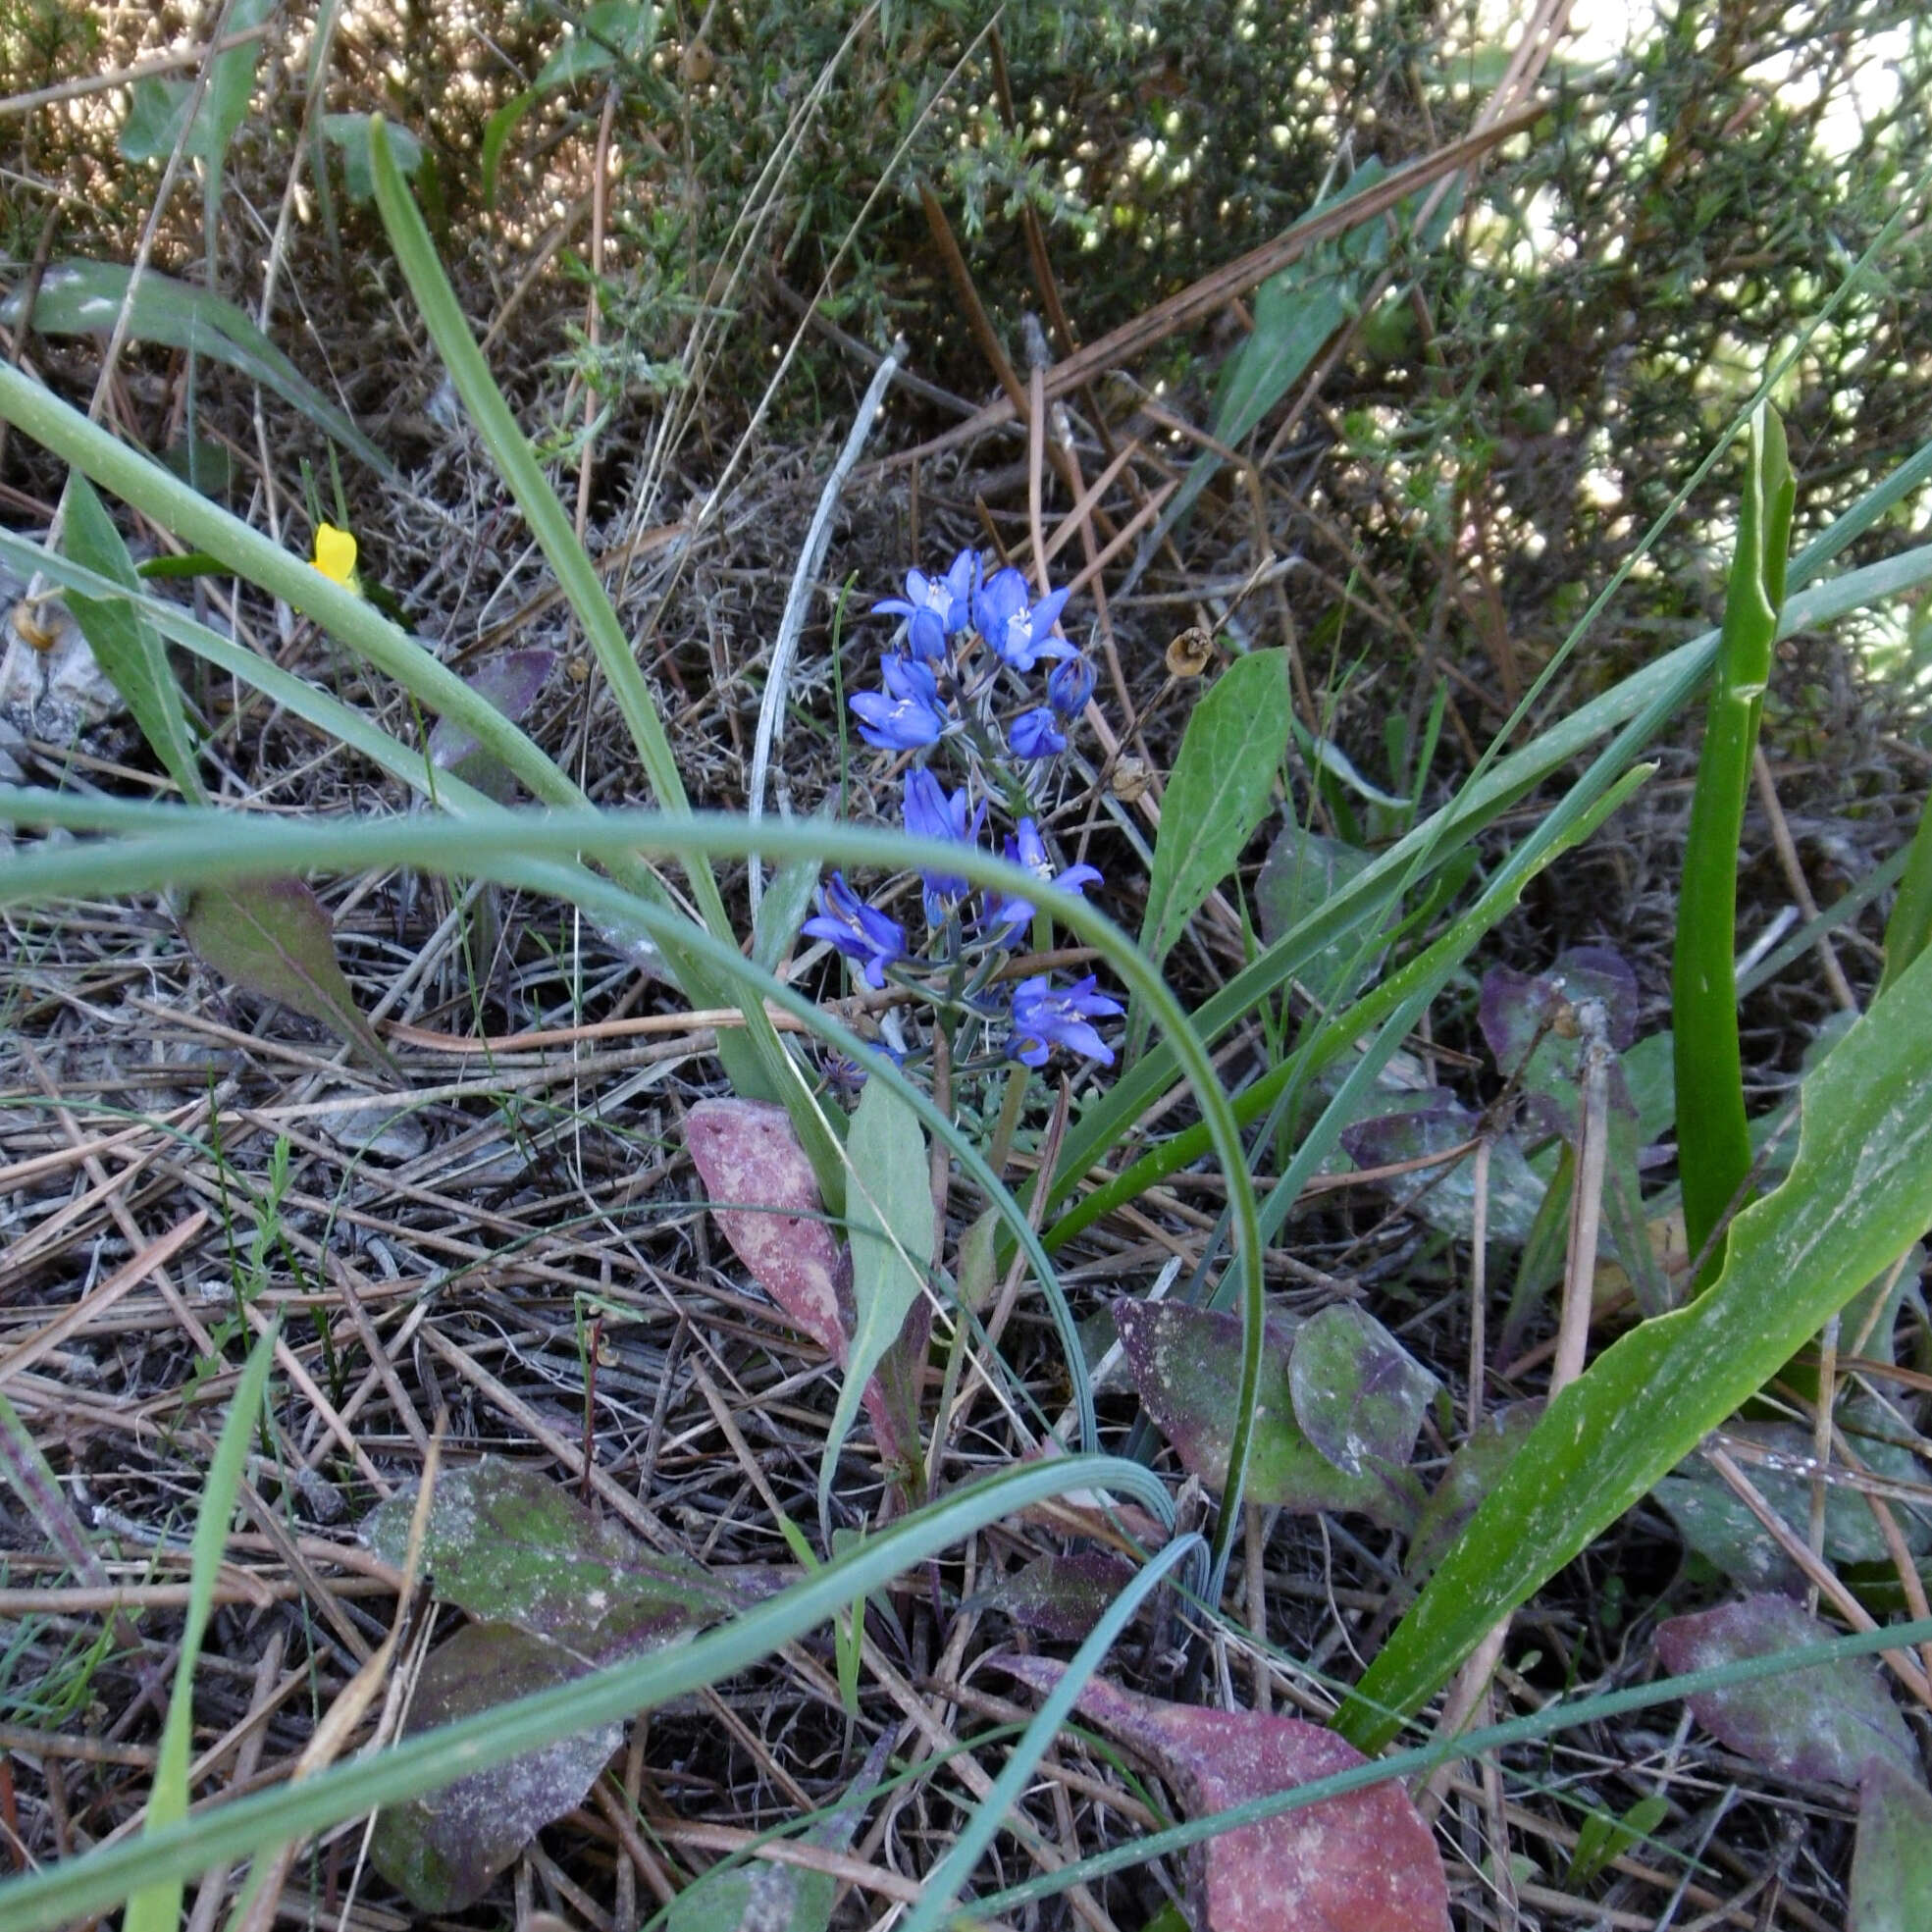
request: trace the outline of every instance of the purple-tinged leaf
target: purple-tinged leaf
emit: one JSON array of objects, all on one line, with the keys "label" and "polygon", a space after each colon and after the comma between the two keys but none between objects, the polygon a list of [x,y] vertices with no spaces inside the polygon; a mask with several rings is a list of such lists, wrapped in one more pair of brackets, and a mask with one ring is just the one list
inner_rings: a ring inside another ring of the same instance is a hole
[{"label": "purple-tinged leaf", "polygon": [[[600,1523],[562,1487],[523,1465],[491,1456],[470,1467],[447,1470],[437,1480],[421,1557],[439,1597],[482,1620],[511,1624],[589,1653],[633,1653],[687,1633],[741,1606],[741,1595],[695,1563],[646,1549],[614,1523]],[[399,1566],[406,1550],[414,1495],[401,1491],[380,1503],[364,1525],[363,1538],[378,1554]]]},{"label": "purple-tinged leaf", "polygon": [[[581,1804],[601,1768],[622,1743],[622,1712],[596,1729],[464,1778],[421,1799],[386,1808],[378,1815],[370,1853],[377,1869],[424,1913],[458,1912],[482,1896],[536,1833]],[[509,1623],[477,1623],[466,1626],[427,1658],[412,1700],[405,1735],[413,1735],[582,1676],[589,1666],[568,1649]]]},{"label": "purple-tinged leaf", "polygon": [[[465,683],[512,724],[520,724],[535,704],[556,663],[556,653],[545,648],[504,651],[486,659],[465,679]],[[450,718],[439,718],[431,733],[428,754],[438,769],[449,770],[499,802],[513,796],[514,780],[500,759],[486,752],[475,734]]]},{"label": "purple-tinged leaf", "polygon": [[1932,1911],[1932,1799],[1923,1786],[1889,1760],[1880,1756],[1868,1763],[1860,1789],[1857,1830],[1850,1885],[1848,1932],[1924,1932]]},{"label": "purple-tinged leaf", "polygon": [[852,1318],[850,1257],[836,1239],[824,1214],[815,1175],[781,1105],[735,1098],[702,1101],[687,1114],[687,1146],[713,1205],[713,1217],[742,1263],[794,1326],[820,1343],[841,1368],[846,1361]]},{"label": "purple-tinged leaf", "polygon": [[[1606,1011],[1608,1044],[1619,1053],[1634,1043],[1640,999],[1636,975],[1620,954],[1608,948],[1583,947],[1564,952],[1546,975],[1525,975],[1500,966],[1484,975],[1478,1019],[1501,1074],[1516,1078],[1527,1099],[1529,1113],[1541,1130],[1575,1138],[1580,1121],[1579,1038],[1575,1008],[1586,1000],[1601,1001]],[[1621,1070],[1613,1065],[1610,1087],[1612,1105],[1627,1115],[1635,1112]]]},{"label": "purple-tinged leaf", "polygon": [[[1383,1169],[1425,1160],[1432,1164],[1380,1178],[1374,1183],[1398,1204],[1411,1208],[1431,1227],[1464,1241],[1473,1238],[1475,1215],[1475,1165],[1472,1153],[1452,1154],[1477,1134],[1480,1119],[1445,1097],[1445,1105],[1376,1117],[1344,1128],[1340,1140],[1351,1159],[1365,1169]],[[1514,1139],[1506,1136],[1492,1143],[1488,1177],[1488,1229],[1490,1240],[1520,1249],[1528,1239],[1544,1190]]]},{"label": "purple-tinged leaf", "polygon": [[[1688,1700],[1697,1719],[1730,1748],[1782,1775],[1856,1787],[1872,1757],[1886,1758],[1915,1777],[1918,1757],[1908,1731],[1874,1660],[1847,1658],[1827,1664],[1694,1696]],[[1834,1633],[1781,1594],[1756,1594],[1699,1614],[1670,1619],[1657,1628],[1657,1651],[1672,1675],[1717,1667],[1743,1658],[1773,1655],[1828,1640]]]},{"label": "purple-tinged leaf", "polygon": [[986,1605],[1004,1610],[1015,1622],[1056,1641],[1072,1643],[1083,1640],[1137,1573],[1134,1565],[1123,1556],[1104,1551],[1084,1551],[1071,1554],[1051,1554],[1034,1559],[985,1592],[979,1600]]},{"label": "purple-tinged leaf", "polygon": [[[833,1233],[808,1158],[782,1106],[732,1098],[700,1102],[687,1115],[687,1147],[712,1201],[712,1215],[738,1257],[791,1324],[823,1346],[841,1371],[847,1366],[857,1320],[852,1253]],[[901,1339],[887,1349],[878,1372],[867,1376],[862,1395],[879,1446],[886,1458],[912,1467],[917,1461],[917,1379],[924,1360],[923,1328],[929,1313],[922,1296],[907,1316]]]},{"label": "purple-tinged leaf", "polygon": [[[1211,1837],[1189,1854],[1190,1915],[1197,1932],[1449,1932],[1447,1880],[1433,1835],[1399,1784],[1394,1780]],[[1078,1709],[1159,1769],[1191,1817],[1213,1814],[1360,1765],[1366,1759],[1336,1734],[1301,1719],[1251,1712],[1223,1712],[1150,1699],[1094,1677],[1080,1691]],[[1003,1658],[1006,1670],[1043,1692],[1057,1685],[1065,1667],[1049,1658]]]},{"label": "purple-tinged leaf", "polygon": [[254,995],[276,1000],[350,1040],[392,1075],[397,1070],[359,1010],[336,958],[332,919],[326,908],[303,882],[289,876],[199,887],[189,899],[181,925],[191,948],[213,970]]},{"label": "purple-tinged leaf", "polygon": [[1336,1303],[1312,1316],[1296,1334],[1290,1362],[1290,1387],[1295,1419],[1315,1448],[1337,1467],[1355,1476],[1383,1466],[1407,1467],[1427,1406],[1438,1384],[1377,1320],[1358,1307]]},{"label": "purple-tinged leaf", "polygon": [[[1112,1305],[1124,1358],[1147,1413],[1175,1446],[1183,1467],[1217,1492],[1225,1484],[1240,1380],[1240,1317],[1172,1302],[1148,1303],[1123,1298]],[[1295,1418],[1289,1370],[1298,1327],[1289,1316],[1268,1316],[1245,1495],[1248,1501],[1302,1513],[1358,1512],[1404,1531],[1411,1526],[1422,1501],[1421,1487],[1406,1470],[1384,1469],[1358,1475],[1342,1470],[1313,1447]]]},{"label": "purple-tinged leaf", "polygon": [[1477,1428],[1455,1451],[1423,1509],[1403,1567],[1410,1579],[1423,1579],[1433,1570],[1515,1454],[1540,1415],[1543,1405],[1540,1397],[1514,1403],[1486,1414]]}]

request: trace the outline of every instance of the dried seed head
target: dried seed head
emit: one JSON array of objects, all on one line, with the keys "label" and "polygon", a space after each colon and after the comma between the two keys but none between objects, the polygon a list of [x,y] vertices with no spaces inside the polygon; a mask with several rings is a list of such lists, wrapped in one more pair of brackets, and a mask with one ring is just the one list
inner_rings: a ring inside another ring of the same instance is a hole
[{"label": "dried seed head", "polygon": [[1111,781],[1112,789],[1116,797],[1124,803],[1133,803],[1145,793],[1148,787],[1149,775],[1145,762],[1135,755],[1125,755],[1121,757],[1115,766]]},{"label": "dried seed head", "polygon": [[[61,635],[57,619],[43,624],[36,600],[23,598],[13,607],[10,620],[15,633],[37,653],[44,654],[53,649]],[[50,609],[48,617],[54,619],[54,614]]]},{"label": "dried seed head", "polygon": [[1196,679],[1205,671],[1213,655],[1213,641],[1208,629],[1195,624],[1176,636],[1167,647],[1166,663],[1170,674],[1177,679]]}]

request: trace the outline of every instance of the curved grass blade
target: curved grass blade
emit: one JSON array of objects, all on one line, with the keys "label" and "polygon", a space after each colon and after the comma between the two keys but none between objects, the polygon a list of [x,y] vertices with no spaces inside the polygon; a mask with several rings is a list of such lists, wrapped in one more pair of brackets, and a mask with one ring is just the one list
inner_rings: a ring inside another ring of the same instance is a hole
[{"label": "curved grass blade", "polygon": [[1130,1495],[1173,1523],[1165,1483],[1139,1465],[1120,1459],[1078,1456],[1005,1472],[951,1493],[944,1501],[905,1517],[777,1596],[682,1647],[654,1651],[451,1726],[441,1727],[371,1757],[331,1767],[308,1780],[261,1792],[136,1839],[106,1846],[0,1886],[0,1932],[36,1932],[105,1911],[144,1887],[181,1882],[212,1865],[266,1852],[391,1802],[400,1801],[594,1726],[614,1710],[630,1711],[665,1702],[745,1669],[911,1568],[999,1518],[1071,1489],[1098,1488]]},{"label": "curved grass blade", "polygon": [[[700,813],[681,819],[646,812],[511,813],[432,824],[406,818],[305,824],[256,819],[237,826],[229,813],[0,789],[0,820],[137,834],[118,845],[79,846],[18,858],[0,873],[0,903],[152,889],[156,883],[216,881],[238,869],[305,871],[403,864],[442,874],[480,876],[562,895],[592,910],[619,906],[656,935],[670,932],[676,915],[634,903],[597,878],[540,862],[545,858],[661,852],[742,856],[755,846],[779,861],[813,856],[844,863],[947,870],[1008,897],[1024,892],[1078,938],[1098,950],[1150,1012],[1179,1061],[1213,1132],[1213,1148],[1227,1180],[1241,1304],[1252,1353],[1227,1486],[1237,1491],[1259,1361],[1264,1276],[1258,1212],[1234,1120],[1204,1046],[1164,979],[1102,912],[987,853],[882,829],[744,819]],[[1093,1439],[1091,1391],[1070,1315],[1039,1239],[981,1155],[905,1075],[813,1003],[699,928],[687,928],[686,945],[721,981],[761,993],[848,1053],[863,1055],[958,1155],[966,1172],[1013,1225],[1036,1272],[1059,1329],[1085,1442]],[[1217,1561],[1235,1520],[1231,1506],[1216,1524]]]},{"label": "curved grass blade", "polygon": [[1785,1184],[1745,1211],[1733,1226],[1720,1278],[1697,1301],[1625,1334],[1551,1401],[1523,1455],[1512,1462],[1372,1665],[1337,1725],[1365,1750],[1384,1741],[1453,1671],[1490,1629],[1647,1491],[1713,1428],[1763,1384],[1816,1330],[1910,1245],[1932,1221],[1932,957],[1922,956],[1804,1080],[1799,1153]]}]

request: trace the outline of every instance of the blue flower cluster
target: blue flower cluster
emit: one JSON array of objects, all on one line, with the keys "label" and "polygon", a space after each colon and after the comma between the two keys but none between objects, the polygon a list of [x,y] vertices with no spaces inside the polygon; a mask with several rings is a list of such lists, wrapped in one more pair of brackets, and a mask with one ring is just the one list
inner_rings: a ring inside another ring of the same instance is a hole
[{"label": "blue flower cluster", "polygon": [[[966,548],[940,577],[910,570],[903,597],[883,600],[873,614],[904,619],[904,647],[884,656],[880,689],[860,691],[849,701],[863,740],[879,750],[928,756],[941,746],[966,767],[966,782],[951,792],[927,763],[915,763],[904,776],[903,821],[910,834],[976,848],[995,797],[1015,823],[1002,842],[1005,858],[1045,883],[1081,893],[1102,875],[1085,862],[1057,869],[1030,802],[1027,774],[1064,750],[1095,688],[1092,665],[1055,630],[1070,593],[1063,589],[1033,600],[1021,572],[1006,565],[987,574],[980,553]],[[1088,976],[1070,987],[1055,987],[1046,974],[1023,979],[1006,999],[992,985],[1003,959],[1024,942],[1036,916],[1033,902],[1018,895],[983,894],[974,908],[965,876],[929,871],[922,876],[926,944],[915,952],[902,923],[861,898],[838,871],[818,892],[817,913],[803,928],[855,964],[869,986],[883,990],[888,974],[923,990],[937,1008],[975,1024],[1005,1021],[1007,1054],[1030,1067],[1043,1066],[1057,1045],[1081,1058],[1111,1064],[1115,1055],[1092,1022],[1123,1012]],[[1048,667],[1043,694],[1023,682],[1044,663]]]}]

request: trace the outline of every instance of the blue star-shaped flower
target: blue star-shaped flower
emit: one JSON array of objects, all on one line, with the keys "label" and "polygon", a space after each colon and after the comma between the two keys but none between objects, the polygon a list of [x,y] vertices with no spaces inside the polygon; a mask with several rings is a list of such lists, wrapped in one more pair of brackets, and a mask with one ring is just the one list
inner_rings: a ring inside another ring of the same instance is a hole
[{"label": "blue star-shaped flower", "polygon": [[946,729],[947,715],[939,700],[935,675],[928,664],[915,658],[890,656],[881,663],[884,692],[861,691],[848,702],[859,719],[862,738],[876,748],[895,751],[918,750],[937,742]]},{"label": "blue star-shaped flower", "polygon": [[1008,733],[1010,746],[1015,756],[1022,760],[1035,760],[1056,755],[1066,749],[1068,740],[1053,711],[1046,707],[1033,707],[1021,713],[1011,722]]},{"label": "blue star-shaped flower", "polygon": [[[949,796],[934,774],[923,766],[907,771],[904,782],[904,824],[912,835],[974,845],[987,811],[984,801],[968,818],[968,794],[966,786]],[[967,889],[967,881],[957,875],[929,872],[922,873],[927,923],[937,926],[945,917],[947,903],[961,898]]]},{"label": "blue star-shaped flower", "polygon": [[858,898],[850,889],[841,872],[834,872],[829,886],[821,886],[818,894],[819,915],[804,922],[804,933],[826,940],[841,955],[861,964],[865,981],[875,989],[883,989],[886,967],[906,955],[906,936],[899,923]]},{"label": "blue star-shaped flower", "polygon": [[[1025,816],[1018,822],[1018,837],[1009,836],[1004,843],[1004,855],[1010,862],[1019,865],[1041,881],[1082,895],[1087,885],[1102,882],[1102,873],[1095,867],[1082,862],[1057,874],[1034,819]],[[990,900],[985,923],[989,935],[998,944],[1018,944],[1034,915],[1035,906],[1025,898],[1005,896]]]},{"label": "blue star-shaped flower", "polygon": [[943,577],[931,577],[914,567],[906,576],[906,597],[885,600],[873,605],[873,614],[904,616],[908,621],[910,646],[915,657],[937,661],[946,655],[948,640],[965,629],[970,620],[970,603],[978,585],[980,558],[975,550],[962,549]]},{"label": "blue star-shaped flower", "polygon": [[1021,672],[1031,672],[1040,656],[1063,660],[1075,654],[1071,646],[1050,634],[1070,593],[1065,589],[1051,593],[1035,604],[1029,602],[1025,579],[1018,570],[1008,565],[998,571],[971,596],[971,619],[980,636],[1008,666]]},{"label": "blue star-shaped flower", "polygon": [[1025,978],[1015,990],[1012,1005],[1014,1034],[1008,1051],[1030,1068],[1044,1065],[1056,1045],[1089,1059],[1112,1065],[1115,1056],[1090,1021],[1095,1018],[1119,1017],[1123,1011],[1120,1003],[1095,991],[1096,977],[1090,974],[1066,989],[1055,989],[1046,974]]}]

